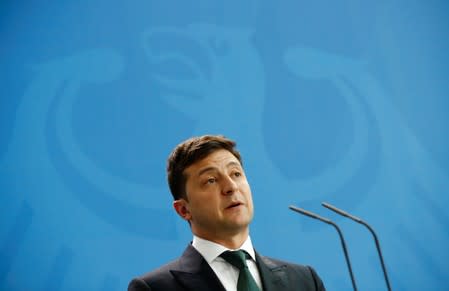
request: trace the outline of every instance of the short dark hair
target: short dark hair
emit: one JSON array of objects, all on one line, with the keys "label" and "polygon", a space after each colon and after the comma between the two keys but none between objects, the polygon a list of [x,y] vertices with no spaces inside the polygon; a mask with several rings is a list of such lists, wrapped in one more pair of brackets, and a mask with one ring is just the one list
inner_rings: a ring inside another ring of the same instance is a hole
[{"label": "short dark hair", "polygon": [[236,143],[233,141],[221,135],[202,135],[204,136],[194,137],[188,139],[176,146],[169,156],[167,162],[167,177],[170,190],[175,201],[181,198],[187,199],[185,190],[186,182],[186,177],[184,173],[185,169],[194,163],[206,157],[210,154],[218,150],[223,149],[227,150],[235,156],[242,165],[242,160],[240,154],[236,149]]}]

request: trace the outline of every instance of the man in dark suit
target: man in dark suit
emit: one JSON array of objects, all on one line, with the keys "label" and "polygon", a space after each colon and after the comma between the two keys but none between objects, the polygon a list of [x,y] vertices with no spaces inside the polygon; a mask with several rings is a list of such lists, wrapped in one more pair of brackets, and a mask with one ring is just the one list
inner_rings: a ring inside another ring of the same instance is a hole
[{"label": "man in dark suit", "polygon": [[189,139],[178,145],[168,158],[167,170],[169,187],[174,198],[173,206],[178,215],[189,223],[194,238],[180,258],[138,278],[133,279],[129,284],[128,291],[142,291],[189,290],[193,291],[212,290],[232,291],[251,290],[277,291],[282,290],[301,290],[308,291],[325,289],[321,279],[311,267],[293,264],[262,256],[254,250],[249,234],[249,225],[253,217],[253,205],[251,191],[242,166],[241,156],[235,147],[235,142],[222,136],[208,135]]}]

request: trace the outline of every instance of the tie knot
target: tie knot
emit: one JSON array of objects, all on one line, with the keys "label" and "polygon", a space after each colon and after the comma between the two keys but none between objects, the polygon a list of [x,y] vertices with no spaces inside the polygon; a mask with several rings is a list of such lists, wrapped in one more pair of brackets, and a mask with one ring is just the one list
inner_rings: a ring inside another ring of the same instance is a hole
[{"label": "tie knot", "polygon": [[247,268],[246,260],[249,255],[245,251],[241,250],[237,250],[239,251],[227,251],[223,252],[220,256],[228,262],[240,270]]}]

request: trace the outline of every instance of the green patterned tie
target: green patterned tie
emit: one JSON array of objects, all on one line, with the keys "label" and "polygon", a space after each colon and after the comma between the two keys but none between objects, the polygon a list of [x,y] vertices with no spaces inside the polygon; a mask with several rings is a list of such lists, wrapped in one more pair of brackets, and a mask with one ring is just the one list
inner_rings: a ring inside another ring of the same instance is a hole
[{"label": "green patterned tie", "polygon": [[246,263],[246,258],[250,256],[243,250],[236,251],[227,251],[223,252],[220,256],[228,262],[234,266],[239,269],[239,275],[237,285],[237,291],[260,291],[260,290],[253,277],[250,272]]}]

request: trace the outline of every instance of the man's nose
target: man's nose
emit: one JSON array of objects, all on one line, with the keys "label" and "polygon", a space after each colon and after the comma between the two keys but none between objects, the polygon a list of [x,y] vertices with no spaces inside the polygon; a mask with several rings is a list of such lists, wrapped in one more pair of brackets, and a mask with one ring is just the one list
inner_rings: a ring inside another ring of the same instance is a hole
[{"label": "man's nose", "polygon": [[230,176],[226,176],[223,180],[223,187],[222,191],[224,195],[230,195],[234,193],[238,188],[237,184]]}]

